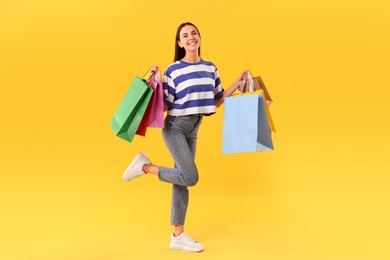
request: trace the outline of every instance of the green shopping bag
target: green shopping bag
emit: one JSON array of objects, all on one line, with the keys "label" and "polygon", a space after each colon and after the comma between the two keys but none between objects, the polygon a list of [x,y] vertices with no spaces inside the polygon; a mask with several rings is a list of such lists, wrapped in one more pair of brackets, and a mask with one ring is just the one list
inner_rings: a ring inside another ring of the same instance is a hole
[{"label": "green shopping bag", "polygon": [[131,142],[133,139],[143,117],[152,95],[153,90],[148,84],[146,80],[137,76],[133,80],[127,92],[121,102],[110,122],[110,124],[116,135],[117,136]]}]

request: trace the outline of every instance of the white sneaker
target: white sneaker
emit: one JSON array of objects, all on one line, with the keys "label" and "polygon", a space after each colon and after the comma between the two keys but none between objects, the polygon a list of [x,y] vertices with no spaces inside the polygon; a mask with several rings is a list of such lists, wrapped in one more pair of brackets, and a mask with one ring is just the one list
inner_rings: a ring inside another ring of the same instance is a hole
[{"label": "white sneaker", "polygon": [[135,178],[140,176],[145,175],[145,173],[142,168],[146,164],[150,164],[151,162],[146,155],[142,152],[135,157],[131,163],[127,168],[124,173],[123,176],[124,181],[128,181],[127,182]]},{"label": "white sneaker", "polygon": [[183,233],[176,237],[172,234],[171,239],[170,247],[171,249],[188,251],[191,252],[200,252],[204,250],[204,249],[203,245],[192,239],[188,234],[184,233]]}]

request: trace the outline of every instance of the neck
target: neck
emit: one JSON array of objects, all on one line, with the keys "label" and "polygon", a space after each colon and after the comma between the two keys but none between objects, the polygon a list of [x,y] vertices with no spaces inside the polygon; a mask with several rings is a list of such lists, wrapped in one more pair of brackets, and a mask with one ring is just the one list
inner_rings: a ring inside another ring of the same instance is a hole
[{"label": "neck", "polygon": [[195,53],[186,53],[185,57],[181,60],[188,63],[198,63],[201,59],[197,52]]}]

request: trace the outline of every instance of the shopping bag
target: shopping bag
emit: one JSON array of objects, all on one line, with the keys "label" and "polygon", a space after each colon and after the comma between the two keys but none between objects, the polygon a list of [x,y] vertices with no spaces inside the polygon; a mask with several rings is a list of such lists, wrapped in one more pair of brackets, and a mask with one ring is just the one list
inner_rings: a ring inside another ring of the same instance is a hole
[{"label": "shopping bag", "polygon": [[164,109],[163,92],[163,88],[162,84],[154,80],[154,76],[149,82],[149,85],[153,88],[154,92],[154,94],[151,101],[151,111],[150,115],[149,124],[148,126],[154,128],[163,128],[164,126]]},{"label": "shopping bag", "polygon": [[130,142],[132,141],[141,121],[150,100],[152,93],[152,89],[147,83],[145,79],[136,76],[133,80],[128,90],[122,100],[110,122],[112,128],[117,136],[126,140]]},{"label": "shopping bag", "polygon": [[254,79],[249,71],[248,70],[247,80],[242,82],[238,89],[238,93],[242,95],[245,94],[251,94],[256,93],[264,95],[266,101],[265,106],[268,120],[271,131],[276,132],[274,124],[269,110],[269,106],[272,102],[272,99],[271,99],[268,91],[265,86],[260,77],[255,77]]},{"label": "shopping bag", "polygon": [[[258,90],[262,90],[264,93],[268,106],[271,105],[271,104],[273,101],[269,93],[269,92],[260,76],[253,77],[249,71],[248,72],[248,80],[245,82],[243,84],[240,88],[241,88],[242,93],[249,92],[251,92]],[[253,84],[253,90],[251,91],[250,90],[250,84]]]},{"label": "shopping bag", "polygon": [[273,101],[269,93],[269,92],[260,76],[258,76],[251,78],[253,79],[254,87],[254,91],[258,90],[262,90],[264,92],[265,98],[267,102],[268,106],[269,104],[270,106]]},{"label": "shopping bag", "polygon": [[148,85],[152,88],[153,92],[148,106],[140,124],[136,134],[143,136],[145,136],[148,127],[157,128],[164,128],[164,108],[163,93],[162,84],[157,82],[154,78],[154,75],[148,79]]},{"label": "shopping bag", "polygon": [[152,91],[151,97],[141,121],[138,128],[136,132],[137,135],[146,136],[147,127],[148,127],[152,109],[152,102],[155,97],[155,89],[151,84],[151,76],[148,81],[148,84]]},{"label": "shopping bag", "polygon": [[265,99],[263,94],[252,94],[248,95],[233,96],[225,98],[223,128],[223,132],[222,153],[224,154],[248,152],[265,151],[274,149],[272,141],[271,133],[267,116]]}]

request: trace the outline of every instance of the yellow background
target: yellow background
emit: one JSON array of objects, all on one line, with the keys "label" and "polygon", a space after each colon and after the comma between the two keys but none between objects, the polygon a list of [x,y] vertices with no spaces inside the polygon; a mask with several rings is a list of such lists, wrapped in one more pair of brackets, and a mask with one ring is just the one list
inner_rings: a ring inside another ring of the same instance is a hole
[{"label": "yellow background", "polygon": [[[270,1],[146,1],[102,0],[98,1],[74,0],[2,0],[0,4],[0,174],[0,259],[183,259],[365,259],[390,259],[389,164],[389,67],[390,53],[389,21],[390,2],[385,0],[329,1],[286,0]],[[142,76],[153,63],[164,69],[172,62],[175,30],[184,20],[197,24],[202,36],[202,57],[217,64],[225,89],[243,69],[250,69],[254,75],[261,75],[275,100],[271,110],[277,129],[274,139],[275,151],[229,155],[221,154],[223,107],[215,115],[205,119],[199,134],[197,161],[200,172],[200,182],[192,189],[186,231],[204,244],[206,249],[201,255],[168,250],[171,228],[169,224],[171,187],[149,175],[126,184],[122,180],[123,171],[138,151],[145,151],[156,164],[168,166],[173,164],[158,129],[148,130],[147,138],[138,137],[130,144],[113,135],[109,122],[134,75]]]}]

